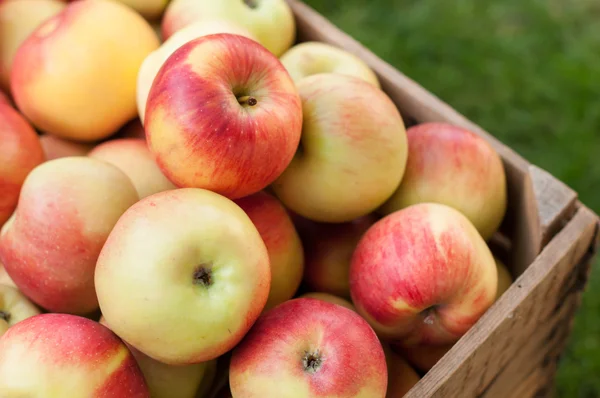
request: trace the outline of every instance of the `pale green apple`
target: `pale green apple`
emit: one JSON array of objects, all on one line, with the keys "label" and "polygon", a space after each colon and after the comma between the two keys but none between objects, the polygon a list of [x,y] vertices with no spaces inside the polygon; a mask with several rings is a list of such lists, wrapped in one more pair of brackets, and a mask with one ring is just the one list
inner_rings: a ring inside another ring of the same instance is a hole
[{"label": "pale green apple", "polygon": [[121,2],[129,6],[138,12],[147,19],[152,20],[160,18],[165,9],[169,2],[169,0],[118,0]]},{"label": "pale green apple", "polygon": [[285,0],[173,0],[168,7],[163,18],[162,27],[163,38],[167,39],[177,31],[193,22],[201,20],[224,19],[234,22],[247,29],[254,35],[259,42],[276,56],[280,56],[291,47],[295,40],[296,32],[295,20],[292,12]]},{"label": "pale green apple", "polygon": [[0,284],[0,337],[8,330],[8,328],[27,318],[40,314],[40,309],[36,306],[16,288],[11,286]]},{"label": "pale green apple", "polygon": [[326,43],[318,42],[304,42],[294,46],[281,56],[280,60],[288,71],[295,83],[308,76],[321,73],[335,73],[353,76],[366,81],[379,88],[380,86],[377,76],[371,68],[362,60],[353,54],[345,50]]},{"label": "pale green apple", "polygon": [[208,361],[228,352],[243,338],[264,308],[269,293],[271,276],[268,253],[258,231],[244,211],[232,201],[211,191],[194,188],[185,188],[162,192],[146,197],[128,209],[119,220],[106,242],[98,260],[95,276],[96,289],[102,313],[113,331],[132,346],[154,359],[172,365],[183,365]]},{"label": "pale green apple", "polygon": [[403,176],[407,159],[407,137],[404,123],[396,106],[383,91],[358,78],[344,75],[328,73],[310,76],[301,80],[297,85],[303,108],[303,125],[300,147],[291,163],[271,187],[286,207],[303,217],[320,222],[347,222],[370,213],[386,201],[397,188]]}]

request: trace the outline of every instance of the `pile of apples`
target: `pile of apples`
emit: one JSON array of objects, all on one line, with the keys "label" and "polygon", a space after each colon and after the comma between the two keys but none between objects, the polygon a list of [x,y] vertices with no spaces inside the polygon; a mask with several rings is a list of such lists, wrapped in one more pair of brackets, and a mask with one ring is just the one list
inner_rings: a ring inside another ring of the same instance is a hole
[{"label": "pile of apples", "polygon": [[295,19],[285,0],[0,0],[0,131],[0,397],[210,397],[401,397],[457,342],[511,284],[511,276],[488,246],[506,214],[506,179],[501,158],[487,142],[473,132],[445,123],[424,123],[407,128],[398,109],[381,88],[377,75],[361,60],[345,50],[317,42],[297,43]]}]

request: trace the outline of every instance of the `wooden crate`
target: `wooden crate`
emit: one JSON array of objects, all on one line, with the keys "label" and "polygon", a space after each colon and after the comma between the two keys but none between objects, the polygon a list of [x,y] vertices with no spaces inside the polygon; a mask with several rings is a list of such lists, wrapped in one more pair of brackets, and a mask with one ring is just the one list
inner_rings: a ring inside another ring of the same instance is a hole
[{"label": "wooden crate", "polygon": [[422,379],[406,396],[412,398],[435,397],[456,398],[481,397],[518,398],[551,396],[557,363],[571,330],[572,322],[586,284],[591,264],[599,244],[598,231],[599,221],[596,214],[579,202],[575,192],[543,170],[528,162],[498,140],[412,80],[379,58],[300,0],[287,0],[295,13],[298,29],[298,41],[318,41],[328,43],[347,50],[364,60],[378,75],[383,89],[397,105],[407,125],[433,121],[449,122],[470,129],[488,140],[502,157],[507,175],[509,204],[507,216],[492,244],[495,253],[507,262],[516,281],[510,288],[486,313]]}]

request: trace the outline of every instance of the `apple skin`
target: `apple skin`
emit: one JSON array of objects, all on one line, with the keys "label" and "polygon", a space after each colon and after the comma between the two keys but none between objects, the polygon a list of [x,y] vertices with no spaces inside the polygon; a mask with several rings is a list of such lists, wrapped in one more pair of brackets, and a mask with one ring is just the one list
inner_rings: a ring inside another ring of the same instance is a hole
[{"label": "apple skin", "polygon": [[242,209],[229,199],[210,191],[193,188],[185,188],[158,193],[145,198],[128,209],[119,220],[107,240],[98,259],[95,275],[95,284],[101,310],[107,322],[119,336],[141,352],[161,362],[173,365],[182,365],[208,361],[217,357],[232,349],[243,337],[261,313],[267,300],[271,279],[268,252],[256,228]]},{"label": "apple skin", "polygon": [[420,377],[417,373],[405,359],[392,350],[390,346],[384,343],[383,347],[385,354],[388,372],[388,382],[386,398],[398,398],[402,397],[411,390],[413,386],[419,382]]},{"label": "apple skin", "polygon": [[2,336],[8,329],[24,319],[40,314],[40,310],[26,297],[15,287],[6,285],[0,283],[0,336]]},{"label": "apple skin", "polygon": [[280,58],[281,62],[286,68],[296,83],[302,79],[309,76],[322,73],[336,73],[353,76],[362,79],[380,89],[379,80],[373,70],[363,61],[353,54],[347,51],[329,44],[320,42],[303,42],[294,46],[284,53]]},{"label": "apple skin", "polygon": [[[149,24],[134,10],[118,2],[106,0],[84,0],[70,3],[62,12],[43,23],[20,46],[15,56],[11,76],[11,88],[16,104],[32,123],[44,132],[63,138],[84,142],[91,142],[103,139],[113,134],[124,124],[137,115],[135,94],[137,72],[145,57],[159,46],[159,41]],[[73,51],[74,48],[85,48],[87,51]],[[60,101],[55,100],[60,92]]]},{"label": "apple skin", "polygon": [[202,37],[188,42],[174,52],[161,68],[150,90],[144,123],[149,147],[163,173],[177,186],[208,189],[231,199],[236,199],[256,193],[271,184],[288,166],[298,146],[302,127],[302,110],[299,96],[293,82],[279,60],[254,41],[238,35],[217,34]]},{"label": "apple skin", "polygon": [[498,285],[496,297],[497,301],[502,295],[505,292],[509,289],[513,282],[512,276],[505,264],[495,257],[495,261],[497,269],[498,281]]},{"label": "apple skin", "polygon": [[94,148],[94,144],[88,144],[71,141],[46,134],[42,134],[39,139],[47,162],[48,161],[65,157],[78,156],[85,156]]},{"label": "apple skin", "polygon": [[[124,342],[127,347],[135,359],[146,381],[150,394],[152,398],[195,398],[197,392],[204,380],[206,369],[206,363],[201,363],[182,366],[174,366],[165,364],[155,360],[147,356],[125,342]],[[103,317],[101,317],[99,323],[112,330]]]},{"label": "apple skin", "polygon": [[191,40],[211,34],[226,33],[235,34],[254,39],[251,33],[245,29],[231,22],[224,20],[207,20],[193,23],[178,31],[174,34],[157,49],[148,55],[142,64],[138,73],[136,98],[139,117],[142,123],[144,122],[147,100],[152,84],[161,67],[170,56],[180,47]]},{"label": "apple skin", "polygon": [[10,75],[15,54],[19,47],[34,30],[46,20],[59,13],[66,7],[66,4],[58,0],[6,0],[0,2],[0,88],[9,91],[10,87]]},{"label": "apple skin", "polygon": [[407,132],[409,151],[409,155],[404,178],[394,195],[382,206],[381,211],[384,215],[417,203],[431,202],[444,204],[455,208],[463,213],[474,225],[486,241],[498,230],[506,212],[507,205],[506,176],[500,156],[486,140],[471,131],[446,123],[424,123],[409,128]]},{"label": "apple skin", "polygon": [[22,115],[9,105],[0,102],[0,160],[0,193],[0,227],[9,219],[17,205],[22,185],[28,175],[33,169],[44,161],[44,155],[40,141],[35,131]]},{"label": "apple skin", "polygon": [[353,255],[350,272],[350,286],[352,300],[358,311],[373,327],[383,339],[401,342],[406,345],[423,344],[441,345],[455,342],[473,325],[494,302],[497,288],[497,270],[492,253],[471,222],[461,213],[451,207],[439,204],[428,203],[411,206],[383,218],[370,228],[361,239]]},{"label": "apple skin", "polygon": [[285,206],[301,216],[315,221],[335,223],[347,222],[372,212],[384,203],[397,188],[402,178],[407,158],[407,143],[404,123],[395,105],[385,93],[367,82],[354,77],[337,74],[318,74],[302,79],[297,85],[302,100],[303,114],[303,125],[300,149],[285,172],[271,186]]},{"label": "apple skin", "polygon": [[[296,298],[288,301],[263,314],[244,339],[232,352],[229,377],[232,395],[246,398],[261,397],[349,397],[385,397],[387,384],[387,370],[383,348],[372,328],[354,311],[322,300],[309,298]],[[313,368],[306,365],[312,360]]]},{"label": "apple skin", "polygon": [[315,223],[315,230],[308,234],[302,236],[305,248],[306,258],[304,280],[312,290],[330,293],[334,295],[350,299],[349,274],[352,255],[362,235],[377,221],[377,217],[373,215],[367,215],[347,223],[335,224]]},{"label": "apple skin", "polygon": [[148,148],[145,140],[132,138],[128,139],[127,138],[110,140],[98,145],[90,152],[88,156],[107,162],[115,166],[125,173],[130,179],[136,189],[140,199],[144,198],[156,193],[177,188],[164,175],[160,169],[156,164]]},{"label": "apple skin", "polygon": [[75,397],[104,398],[118,397],[139,398],[151,398],[142,374],[131,353],[117,336],[108,329],[96,322],[82,317],[65,314],[42,314],[25,319],[9,329],[0,339],[0,350],[3,354],[0,358],[0,395],[7,397],[37,397],[52,398]]},{"label": "apple skin", "polygon": [[126,209],[139,199],[135,189],[127,176],[115,167],[102,161],[85,157],[67,157],[46,162],[35,168],[28,176],[23,186],[17,210],[0,232],[0,259],[9,275],[22,292],[38,305],[52,312],[62,312],[82,315],[90,313],[99,308],[94,287],[94,270],[99,253],[112,228]]},{"label": "apple skin", "polygon": [[298,297],[301,298],[310,298],[322,300],[328,302],[335,304],[340,305],[353,311],[356,311],[355,307],[347,300],[343,298],[336,296],[332,294],[321,292],[308,292]]},{"label": "apple skin", "polygon": [[145,18],[149,20],[155,20],[161,17],[169,2],[169,0],[117,0],[130,7],[138,12]]},{"label": "apple skin", "polygon": [[273,196],[265,192],[259,192],[250,196],[236,200],[235,203],[244,210],[256,227],[267,248],[271,267],[271,287],[265,310],[269,309],[293,297],[301,284],[304,268],[304,254],[302,244],[292,221],[283,205]]},{"label": "apple skin", "polygon": [[[278,57],[291,47],[295,40],[296,32],[295,20],[292,12],[285,0],[197,0],[193,1],[183,0],[173,0],[167,8],[162,23],[163,38],[167,39],[177,31],[194,22],[205,20],[224,19],[240,25],[250,31],[265,48]],[[251,2],[255,3],[259,6],[255,10],[247,5]]]}]

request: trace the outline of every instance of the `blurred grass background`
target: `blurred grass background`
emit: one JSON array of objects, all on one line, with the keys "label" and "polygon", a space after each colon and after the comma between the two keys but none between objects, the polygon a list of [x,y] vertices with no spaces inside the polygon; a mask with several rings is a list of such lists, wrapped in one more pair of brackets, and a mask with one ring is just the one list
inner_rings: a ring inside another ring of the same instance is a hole
[{"label": "blurred grass background", "polygon": [[[387,61],[417,81],[532,162],[549,171],[575,189],[584,203],[600,213],[600,65],[600,2],[589,0],[359,0],[304,0],[309,4]],[[571,398],[584,397],[600,397],[600,273],[596,263],[568,349],[561,362],[557,380],[558,396]]]}]

